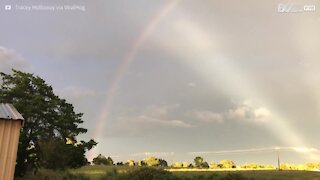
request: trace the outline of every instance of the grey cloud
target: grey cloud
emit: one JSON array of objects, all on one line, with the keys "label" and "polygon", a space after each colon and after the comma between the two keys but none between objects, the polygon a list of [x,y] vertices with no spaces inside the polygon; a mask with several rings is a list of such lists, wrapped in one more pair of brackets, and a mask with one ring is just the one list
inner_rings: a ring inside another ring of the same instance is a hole
[{"label": "grey cloud", "polygon": [[169,113],[173,111],[178,108],[179,108],[180,105],[178,104],[174,104],[170,105],[161,105],[163,106],[155,105],[149,105],[149,106],[145,108],[144,112],[142,114],[146,115],[145,116],[157,118],[164,118],[169,115]]},{"label": "grey cloud", "polygon": [[118,132],[122,132],[122,134],[133,135],[139,135],[143,134],[147,132],[159,132],[164,130],[164,129],[168,130],[168,128],[177,129],[193,128],[195,126],[184,120],[178,119],[173,118],[172,115],[177,108],[179,108],[179,104],[174,104],[172,105],[150,105],[144,108],[141,113],[122,116],[117,118],[113,125],[111,125],[110,130],[112,131],[111,134]]},{"label": "grey cloud", "polygon": [[162,126],[168,127],[185,128],[189,128],[194,126],[181,120],[171,119],[159,119],[148,116],[140,116],[133,119],[131,120],[135,123],[141,123],[141,125],[143,125],[151,127],[158,127],[159,125]]},{"label": "grey cloud", "polygon": [[190,113],[191,118],[193,118],[202,122],[209,123],[223,123],[225,119],[223,113],[218,113],[210,111],[204,110],[196,110]]},{"label": "grey cloud", "polygon": [[25,60],[12,49],[9,49],[5,47],[0,46],[0,71],[3,72],[7,73],[11,71],[12,68],[20,70],[26,69],[30,67]]},{"label": "grey cloud", "polygon": [[60,96],[67,98],[71,100],[75,100],[84,98],[89,97],[91,97],[96,95],[99,93],[96,90],[84,87],[74,86],[68,86],[66,87],[56,91]]}]

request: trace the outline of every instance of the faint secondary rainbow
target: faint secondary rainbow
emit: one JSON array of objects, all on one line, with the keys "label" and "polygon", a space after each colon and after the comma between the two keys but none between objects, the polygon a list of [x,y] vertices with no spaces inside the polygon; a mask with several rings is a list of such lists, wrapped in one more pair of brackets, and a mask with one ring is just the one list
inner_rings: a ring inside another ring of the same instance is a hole
[{"label": "faint secondary rainbow", "polygon": [[[98,116],[98,121],[96,126],[94,135],[94,139],[99,139],[102,133],[102,131],[108,118],[109,112],[114,96],[119,84],[125,73],[128,69],[134,60],[139,50],[161,20],[178,4],[180,0],[167,0],[163,7],[161,8],[159,12],[155,14],[155,15],[140,34],[134,42],[128,53],[125,56],[122,62],[119,67],[116,71],[110,87],[106,93],[106,98]],[[96,148],[88,153],[88,157],[90,161],[98,148]]]},{"label": "faint secondary rainbow", "polygon": [[[208,84],[212,84],[214,88],[216,88],[214,78],[224,83],[224,86],[220,86],[220,90],[230,97],[234,97],[237,99],[253,99],[261,106],[268,109],[273,113],[267,118],[269,119],[268,123],[265,123],[266,128],[274,134],[287,145],[299,147],[307,147],[306,143],[295,129],[291,126],[290,122],[283,114],[272,108],[275,104],[269,100],[261,90],[254,86],[254,80],[250,78],[249,74],[242,70],[241,66],[235,61],[224,56],[225,53],[223,47],[219,46],[218,41],[215,41],[214,31],[210,31],[210,33],[201,27],[201,25],[187,19],[185,19],[178,23],[179,32],[176,43],[178,47],[182,44],[190,44],[189,48],[195,51],[197,62],[192,57],[193,53],[186,56],[186,52],[178,48],[177,49],[176,54],[181,56],[187,66],[199,74]],[[313,151],[306,151],[311,158],[316,159],[320,159],[320,156]]]}]

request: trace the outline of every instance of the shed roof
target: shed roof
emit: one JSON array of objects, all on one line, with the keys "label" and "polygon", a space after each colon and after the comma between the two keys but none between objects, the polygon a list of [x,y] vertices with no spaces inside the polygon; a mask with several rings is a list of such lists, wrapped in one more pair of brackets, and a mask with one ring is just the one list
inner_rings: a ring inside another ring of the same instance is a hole
[{"label": "shed roof", "polygon": [[13,120],[22,120],[23,122],[24,118],[22,116],[16,109],[12,104],[0,103],[0,119]]}]

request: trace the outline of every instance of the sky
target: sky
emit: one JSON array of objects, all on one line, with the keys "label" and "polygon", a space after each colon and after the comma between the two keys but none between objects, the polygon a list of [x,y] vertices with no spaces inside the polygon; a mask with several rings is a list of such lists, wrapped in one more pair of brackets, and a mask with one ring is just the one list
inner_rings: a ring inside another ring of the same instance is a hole
[{"label": "sky", "polygon": [[[191,162],[196,155],[202,156],[209,162],[224,159],[232,159],[237,163],[254,162],[276,164],[276,156],[273,147],[284,147],[280,153],[283,161],[294,163],[320,160],[320,144],[318,140],[320,123],[320,60],[320,15],[318,9],[314,12],[278,13],[279,4],[291,3],[291,10],[300,8],[307,4],[319,6],[320,2],[315,0],[285,1],[274,0],[264,1],[246,0],[239,2],[228,0],[221,1],[161,0],[150,1],[146,0],[129,1],[121,0],[97,0],[93,2],[88,0],[61,0],[53,1],[45,0],[11,1],[5,0],[0,2],[0,71],[10,73],[11,68],[33,73],[45,79],[47,83],[53,86],[54,92],[74,105],[76,112],[84,112],[83,121],[89,132],[77,138],[88,140],[92,138],[98,141],[99,145],[86,156],[90,159],[100,153],[112,157],[115,161],[138,160],[150,155],[165,158],[170,162],[177,161],[186,161]],[[70,11],[28,10],[15,9],[32,5],[41,6],[76,5],[86,9]],[[5,5],[12,5],[12,10],[4,10]]]}]

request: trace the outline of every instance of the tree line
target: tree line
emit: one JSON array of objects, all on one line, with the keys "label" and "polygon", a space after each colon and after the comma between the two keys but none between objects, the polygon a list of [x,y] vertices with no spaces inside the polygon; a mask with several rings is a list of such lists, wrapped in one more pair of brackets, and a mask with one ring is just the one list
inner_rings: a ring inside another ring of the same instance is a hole
[{"label": "tree line", "polygon": [[266,165],[254,163],[251,163],[243,165],[237,165],[231,160],[222,160],[218,163],[214,162],[209,162],[211,163],[206,162],[203,157],[198,156],[194,158],[193,163],[183,162],[174,162],[170,165],[168,164],[166,160],[159,158],[151,156],[144,159],[140,161],[135,161],[131,159],[124,163],[125,162],[120,162],[114,163],[114,162],[111,157],[107,157],[100,154],[98,156],[93,159],[92,164],[95,165],[116,165],[121,166],[119,165],[134,166],[147,166],[160,167],[181,168],[197,168],[224,169],[241,168],[246,169],[275,169],[277,168],[273,165]]},{"label": "tree line", "polygon": [[[92,165],[116,165],[120,166],[124,165],[129,166],[148,166],[157,167],[180,168],[195,168],[226,169],[238,168],[245,169],[275,169],[279,168],[271,164],[248,163],[241,165],[237,165],[231,160],[222,160],[218,163],[214,162],[209,163],[205,161],[203,157],[198,156],[194,158],[193,163],[183,162],[173,162],[170,166],[165,159],[157,158],[152,156],[144,159],[140,161],[135,161],[131,159],[126,162],[119,162],[115,163],[111,157],[106,157],[100,154],[92,160]],[[307,162],[303,164],[298,164],[280,163],[280,170],[320,170],[320,162]]]}]

